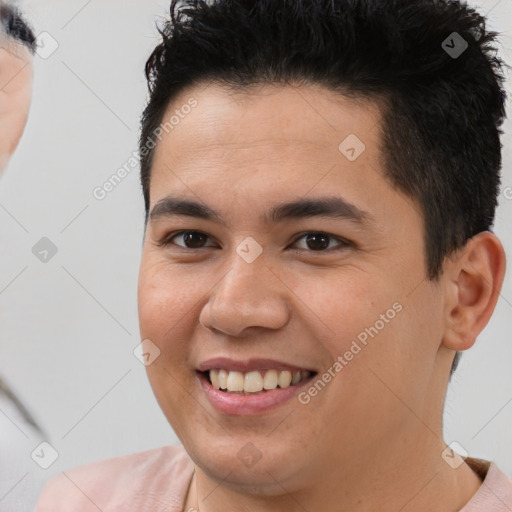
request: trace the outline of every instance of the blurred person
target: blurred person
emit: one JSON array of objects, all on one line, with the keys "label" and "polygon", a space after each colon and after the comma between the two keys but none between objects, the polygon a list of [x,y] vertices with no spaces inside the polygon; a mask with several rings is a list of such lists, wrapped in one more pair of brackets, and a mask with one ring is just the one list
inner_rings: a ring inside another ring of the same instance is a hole
[{"label": "blurred person", "polygon": [[32,61],[35,41],[34,35],[15,7],[9,4],[0,3],[0,15],[1,19],[0,28],[0,100],[0,172],[4,170],[20,139],[27,121],[31,98],[33,65]]},{"label": "blurred person", "polygon": [[[44,481],[44,474],[31,458],[30,454],[42,440],[44,434],[26,407],[6,382],[0,376],[0,511],[5,512],[27,512],[33,510]],[[0,3],[0,176],[18,144],[27,120],[31,98],[33,65],[32,61],[35,47],[35,36],[14,5]]]},{"label": "blurred person", "polygon": [[505,512],[512,510],[512,481],[492,462],[458,454],[443,439],[442,416],[447,387],[461,352],[471,348],[493,314],[505,274],[505,250],[492,230],[500,183],[501,155],[500,130],[505,114],[503,63],[497,56],[496,34],[486,29],[485,18],[459,0],[172,0],[170,20],[161,29],[162,39],[145,66],[151,96],[142,117],[140,144],[141,172],[146,218],[138,292],[140,332],[146,356],[148,378],[161,409],[182,443],[84,465],[51,479],[41,495],[36,512],[93,511],[223,511],[424,512],[428,511]]}]

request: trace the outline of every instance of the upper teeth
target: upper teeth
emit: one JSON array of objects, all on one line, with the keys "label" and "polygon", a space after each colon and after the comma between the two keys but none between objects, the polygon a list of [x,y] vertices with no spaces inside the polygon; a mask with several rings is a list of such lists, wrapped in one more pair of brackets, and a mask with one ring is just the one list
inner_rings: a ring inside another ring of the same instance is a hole
[{"label": "upper teeth", "polygon": [[306,371],[298,371],[294,372],[288,371],[267,370],[264,374],[264,377],[260,371],[252,371],[244,373],[236,371],[218,370],[211,369],[209,374],[212,385],[217,389],[223,389],[232,392],[261,392],[263,389],[268,390],[276,389],[279,385],[280,388],[285,388],[298,383],[310,376],[310,372]]}]

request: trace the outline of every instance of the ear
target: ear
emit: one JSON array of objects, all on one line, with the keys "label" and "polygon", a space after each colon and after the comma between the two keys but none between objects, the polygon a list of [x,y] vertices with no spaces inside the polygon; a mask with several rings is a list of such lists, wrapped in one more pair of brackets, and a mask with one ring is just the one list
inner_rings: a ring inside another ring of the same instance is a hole
[{"label": "ear", "polygon": [[493,233],[487,231],[478,234],[469,240],[464,248],[458,251],[456,256],[447,259],[444,276],[446,280],[445,309],[445,328],[443,338],[443,345],[454,351],[468,350],[475,342],[477,337],[487,324],[496,306],[502,286],[505,272],[506,258],[501,242]]}]

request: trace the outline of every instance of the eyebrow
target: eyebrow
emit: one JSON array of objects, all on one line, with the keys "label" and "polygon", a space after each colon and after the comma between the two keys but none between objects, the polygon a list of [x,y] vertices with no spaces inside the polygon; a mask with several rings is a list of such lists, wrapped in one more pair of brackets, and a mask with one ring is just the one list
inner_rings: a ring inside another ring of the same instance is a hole
[{"label": "eyebrow", "polygon": [[[262,216],[262,222],[266,224],[277,224],[284,221],[316,217],[321,217],[346,220],[362,225],[374,223],[370,214],[344,199],[338,196],[328,197],[300,199],[274,206],[271,210]],[[167,196],[159,201],[153,208],[149,216],[149,221],[155,221],[165,217],[180,216],[194,217],[214,222],[226,226],[221,214],[203,203],[171,196]]]}]

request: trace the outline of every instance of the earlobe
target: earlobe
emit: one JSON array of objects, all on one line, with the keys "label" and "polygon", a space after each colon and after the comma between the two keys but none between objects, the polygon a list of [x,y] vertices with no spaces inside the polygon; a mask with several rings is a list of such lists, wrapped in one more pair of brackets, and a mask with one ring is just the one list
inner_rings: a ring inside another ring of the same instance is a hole
[{"label": "earlobe", "polygon": [[504,250],[500,241],[493,233],[486,231],[476,235],[467,242],[466,246],[457,259],[450,259],[446,275],[447,281],[447,289],[445,305],[445,329],[442,343],[451,350],[460,351],[466,350],[474,344],[477,337],[487,324],[496,306],[502,286],[505,272],[506,260]]}]

